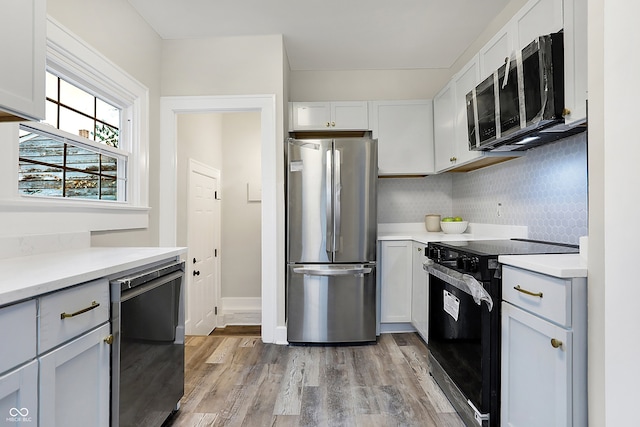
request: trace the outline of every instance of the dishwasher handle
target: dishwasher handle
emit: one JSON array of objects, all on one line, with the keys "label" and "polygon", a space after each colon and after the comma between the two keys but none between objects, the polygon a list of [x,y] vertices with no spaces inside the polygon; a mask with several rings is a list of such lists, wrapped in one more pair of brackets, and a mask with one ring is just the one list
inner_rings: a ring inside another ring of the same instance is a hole
[{"label": "dishwasher handle", "polygon": [[172,273],[159,277],[142,285],[129,289],[121,291],[121,297],[120,301],[123,302],[127,301],[140,295],[171,282],[177,279],[182,279],[184,275],[183,271],[179,271]]}]

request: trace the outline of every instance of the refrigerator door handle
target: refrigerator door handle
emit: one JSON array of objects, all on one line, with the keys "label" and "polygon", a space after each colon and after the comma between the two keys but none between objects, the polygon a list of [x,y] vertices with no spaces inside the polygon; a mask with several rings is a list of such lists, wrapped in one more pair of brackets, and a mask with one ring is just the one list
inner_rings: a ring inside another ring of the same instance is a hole
[{"label": "refrigerator door handle", "polygon": [[341,178],[341,152],[337,148],[334,153],[334,205],[335,207],[334,212],[333,251],[336,252],[339,250],[339,246],[341,233],[341,189],[342,185]]},{"label": "refrigerator door handle", "polygon": [[326,153],[326,162],[325,181],[326,203],[326,251],[332,254],[333,250],[333,208],[332,185],[332,171],[333,167],[332,162],[332,153],[330,149]]},{"label": "refrigerator door handle", "polygon": [[355,266],[357,267],[345,268],[330,268],[332,269],[323,268],[305,267],[293,268],[294,273],[309,275],[314,276],[337,276],[358,275],[362,275],[371,273],[372,269],[371,267],[365,267]]}]

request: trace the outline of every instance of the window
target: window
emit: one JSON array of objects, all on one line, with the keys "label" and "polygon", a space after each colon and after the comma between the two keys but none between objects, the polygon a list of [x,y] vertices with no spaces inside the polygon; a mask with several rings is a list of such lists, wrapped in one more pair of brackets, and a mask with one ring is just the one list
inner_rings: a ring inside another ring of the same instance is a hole
[{"label": "window", "polygon": [[126,155],[112,151],[104,151],[95,146],[59,136],[28,125],[21,125],[20,129],[19,168],[18,187],[20,195],[28,195],[121,201],[125,200],[126,179],[124,172],[126,168]]},{"label": "window", "polygon": [[126,201],[126,154],[117,149],[119,145],[119,131],[121,119],[121,109],[48,71],[46,83],[46,117],[44,122],[55,128],[46,131],[27,125],[20,126],[18,191],[22,195],[120,201]]},{"label": "window", "polygon": [[[10,123],[0,126],[0,140],[3,154],[0,158],[0,216],[4,224],[10,224],[11,232],[15,235],[141,229],[149,227],[149,90],[124,70],[55,21],[48,18],[46,31],[47,39],[46,65],[49,79],[61,86],[53,95],[49,87],[47,106],[56,113],[43,123],[33,122]],[[70,102],[63,92],[80,90],[79,101]],[[53,153],[47,158],[36,152],[35,148]],[[59,117],[60,129],[48,122],[57,123]]]},{"label": "window", "polygon": [[53,74],[48,71],[46,81],[46,115],[45,122],[59,129],[97,141],[102,142],[113,147],[118,147],[118,141],[121,109]]}]

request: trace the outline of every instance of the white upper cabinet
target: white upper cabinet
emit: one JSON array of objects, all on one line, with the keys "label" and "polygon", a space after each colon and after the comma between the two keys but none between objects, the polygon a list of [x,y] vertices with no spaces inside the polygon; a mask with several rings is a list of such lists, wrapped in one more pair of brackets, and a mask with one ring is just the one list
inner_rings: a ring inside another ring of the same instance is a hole
[{"label": "white upper cabinet", "polygon": [[506,62],[506,59],[510,57],[514,51],[514,44],[513,40],[514,34],[512,21],[503,28],[480,50],[478,55],[480,70],[480,81],[485,79]]},{"label": "white upper cabinet", "polygon": [[433,104],[431,100],[409,100],[405,101],[372,101],[372,118],[373,138],[378,138],[378,163],[380,176],[409,175],[426,175],[434,172]]},{"label": "white upper cabinet", "polygon": [[455,90],[452,80],[434,97],[433,102],[434,125],[435,161],[435,169],[439,171],[447,169],[455,164],[456,157],[455,140]]},{"label": "white upper cabinet", "polygon": [[366,101],[341,101],[339,102],[291,102],[291,130],[297,131],[306,130],[370,130],[369,121],[368,106]]},{"label": "white upper cabinet", "polygon": [[33,120],[40,120],[45,118],[45,69],[46,47],[46,9],[45,0],[3,0],[2,5],[2,13],[0,13],[0,39],[4,40],[0,45],[0,55],[3,64],[0,68],[0,121],[11,121],[28,119]]},{"label": "white upper cabinet", "polygon": [[480,71],[480,79],[483,80],[500,67],[508,58],[515,59],[515,53],[529,44],[537,37],[563,30],[563,0],[530,0],[483,48],[479,51]]},{"label": "white upper cabinet", "polygon": [[468,135],[466,96],[477,84],[479,79],[479,56],[475,55],[469,63],[462,68],[434,99],[434,122],[435,166],[437,172],[443,172],[449,170],[471,170],[475,168],[473,165],[480,161],[485,165],[509,158],[514,154],[507,153],[499,154],[469,150]]},{"label": "white upper cabinet", "polygon": [[586,121],[587,81],[587,0],[563,0],[564,12],[564,45],[565,65],[564,69],[565,81],[565,122],[570,125]]},{"label": "white upper cabinet", "polygon": [[563,29],[563,0],[531,0],[516,14],[512,20],[513,37],[515,50],[520,50],[533,41],[536,37],[557,32]]}]

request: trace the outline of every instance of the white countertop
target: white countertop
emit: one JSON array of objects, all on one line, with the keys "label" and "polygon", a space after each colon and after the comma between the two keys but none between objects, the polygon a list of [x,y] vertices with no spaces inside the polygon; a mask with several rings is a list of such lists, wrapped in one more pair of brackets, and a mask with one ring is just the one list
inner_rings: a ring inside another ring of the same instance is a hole
[{"label": "white countertop", "polygon": [[423,223],[408,223],[404,224],[380,224],[378,228],[378,241],[399,240],[412,240],[417,242],[424,243],[439,241],[459,241],[500,239],[511,238],[526,238],[528,230],[526,226],[508,226],[485,224],[470,223],[466,231],[460,234],[447,234],[443,232],[427,232]]},{"label": "white countertop", "polygon": [[502,255],[497,259],[500,263],[560,278],[587,277],[587,263],[584,257],[579,254],[540,254],[538,255]]},{"label": "white countertop", "polygon": [[0,306],[64,288],[99,278],[112,276],[125,271],[167,259],[175,258],[187,252],[185,248],[143,247],[89,247],[84,248],[44,253],[0,259]]},{"label": "white countertop", "polygon": [[[510,226],[470,223],[465,233],[459,234],[446,234],[442,232],[427,232],[423,223],[412,223],[408,224],[380,224],[378,231],[378,241],[405,240],[411,240],[422,243],[427,243],[437,241],[461,241],[518,238],[527,238],[528,229],[524,226]],[[586,249],[583,254],[555,254],[533,255],[503,255],[498,258],[501,263],[561,278],[587,277]],[[581,238],[580,247],[586,246],[586,238]]]}]

